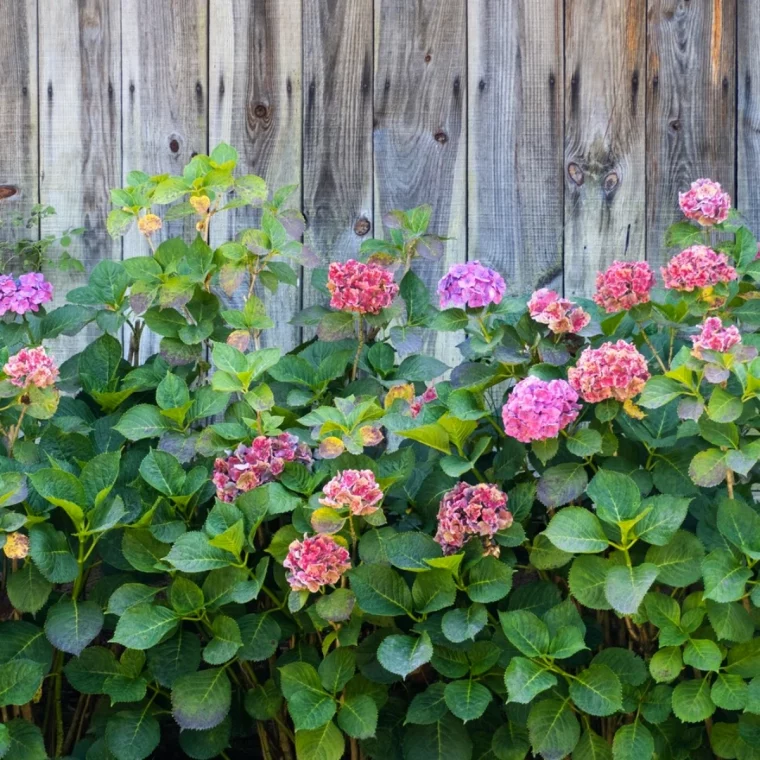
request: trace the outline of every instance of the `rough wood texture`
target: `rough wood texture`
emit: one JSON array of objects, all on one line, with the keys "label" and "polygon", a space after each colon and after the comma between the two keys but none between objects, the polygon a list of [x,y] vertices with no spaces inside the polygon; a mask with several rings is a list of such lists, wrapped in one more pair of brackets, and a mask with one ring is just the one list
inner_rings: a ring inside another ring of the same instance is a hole
[{"label": "rough wood texture", "polygon": [[641,259],[645,258],[644,115],[644,93],[639,81],[644,77],[646,24],[644,3],[639,0],[569,0],[566,4],[565,29],[565,292],[570,295],[590,295],[593,291],[595,273],[617,259]]},{"label": "rough wood texture", "polygon": [[757,51],[760,38],[760,4],[753,0],[737,0],[737,29],[738,33],[737,48],[738,97],[737,102],[737,174],[736,201],[756,234],[760,233],[760,183],[757,178],[760,167],[760,56]]},{"label": "rough wood texture", "polygon": [[[236,147],[240,155],[239,172],[258,174],[266,179],[271,191],[288,184],[301,184],[301,0],[219,0],[211,4],[209,24],[210,88],[210,149],[223,140]],[[292,346],[298,341],[298,329],[288,324],[300,305],[300,288],[280,286],[276,295],[257,291],[263,297],[276,326],[263,334],[263,345]],[[233,239],[240,230],[257,223],[260,215],[248,208],[226,213],[212,228],[211,242],[217,245],[226,240]],[[294,193],[292,205],[299,206],[300,190]]]},{"label": "rough wood texture", "polygon": [[[665,229],[680,216],[677,199],[678,192],[687,189],[690,182],[699,177],[710,177],[720,182],[728,192],[734,194],[736,0],[689,2],[682,0],[650,0],[648,26],[647,114],[647,255],[653,265],[661,265],[672,253],[664,249],[663,242]],[[757,165],[746,169],[752,176],[757,174]]]},{"label": "rough wood texture", "polygon": [[563,0],[474,0],[468,6],[468,185],[468,254],[471,259],[479,258],[505,273],[509,293],[522,293],[544,286],[562,288],[563,197],[562,193],[563,137]]}]

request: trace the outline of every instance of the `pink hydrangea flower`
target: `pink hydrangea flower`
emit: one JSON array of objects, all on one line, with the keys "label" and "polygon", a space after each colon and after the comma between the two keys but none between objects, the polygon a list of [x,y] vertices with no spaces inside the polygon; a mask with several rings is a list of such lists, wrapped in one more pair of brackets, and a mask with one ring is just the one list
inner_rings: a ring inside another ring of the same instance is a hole
[{"label": "pink hydrangea flower", "polygon": [[424,406],[425,405],[438,399],[437,390],[433,386],[427,388],[424,393],[416,398],[410,405],[411,416],[415,418],[420,414]]},{"label": "pink hydrangea flower", "polygon": [[22,315],[30,311],[37,312],[40,306],[52,300],[53,296],[52,284],[46,281],[43,275],[39,273],[29,273],[21,275],[17,280],[7,275],[0,275],[0,317],[9,312]]},{"label": "pink hydrangea flower", "polygon": [[608,313],[613,313],[630,309],[635,306],[649,302],[650,298],[650,292],[655,283],[655,275],[648,263],[641,261],[631,262],[616,261],[604,272],[598,272],[596,279],[596,292],[593,297],[594,302]]},{"label": "pink hydrangea flower", "polygon": [[14,385],[20,388],[27,388],[31,386],[35,386],[40,389],[54,385],[59,375],[59,371],[52,357],[47,356],[44,346],[29,349],[25,348],[10,358],[3,368],[3,372],[7,375],[9,381]]},{"label": "pink hydrangea flower", "polygon": [[594,403],[613,398],[622,402],[631,399],[640,393],[650,376],[645,357],[632,345],[623,340],[613,343],[605,343],[596,349],[588,347],[582,353],[575,367],[568,369],[568,379],[570,384],[586,402]]},{"label": "pink hydrangea flower", "polygon": [[698,223],[703,226],[710,226],[721,223],[727,219],[731,204],[731,199],[728,193],[723,191],[720,184],[706,178],[700,178],[691,184],[690,189],[684,193],[679,193],[679,204],[682,211],[687,218]]},{"label": "pink hydrangea flower", "polygon": [[697,358],[702,359],[702,351],[707,350],[723,353],[741,342],[741,334],[736,326],[732,325],[724,327],[719,317],[709,317],[701,326],[700,333],[691,337],[693,344],[692,354]]},{"label": "pink hydrangea flower", "polygon": [[347,470],[340,472],[327,483],[323,489],[324,497],[318,500],[323,505],[337,510],[348,508],[353,515],[359,516],[372,514],[378,510],[383,497],[383,493],[376,481],[374,474],[371,470]]},{"label": "pink hydrangea flower", "polygon": [[673,257],[666,266],[661,268],[666,288],[690,292],[697,288],[701,288],[731,281],[737,279],[738,275],[725,253],[717,252],[705,245],[693,245]]},{"label": "pink hydrangea flower", "polygon": [[311,592],[318,592],[323,586],[336,584],[344,573],[351,567],[349,552],[330,535],[321,534],[311,537],[304,537],[303,541],[295,540],[289,545],[288,554],[282,565],[289,571],[286,578],[292,590],[297,591],[307,590]]},{"label": "pink hydrangea flower", "polygon": [[352,259],[344,263],[334,262],[329,265],[327,287],[331,295],[330,306],[335,309],[363,314],[377,314],[384,308],[390,306],[400,287],[394,282],[392,273],[380,265],[363,263]]},{"label": "pink hydrangea flower", "polygon": [[502,410],[502,417],[506,434],[524,443],[554,438],[577,418],[581,406],[578,402],[578,394],[565,380],[557,379],[546,381],[530,375],[516,384]]},{"label": "pink hydrangea flower", "polygon": [[559,296],[555,291],[543,288],[534,292],[527,304],[531,318],[542,324],[546,324],[554,334],[568,333],[577,333],[588,324],[591,318],[589,314],[572,302]]},{"label": "pink hydrangea flower", "polygon": [[441,309],[454,307],[461,308],[481,308],[492,304],[499,304],[506,290],[506,286],[503,278],[498,272],[483,265],[478,260],[452,265],[448,272],[439,282],[437,290]]},{"label": "pink hydrangea flower", "polygon": [[312,454],[307,444],[300,442],[296,436],[288,433],[283,433],[275,437],[258,436],[252,442],[251,446],[240,444],[234,452],[226,458],[217,458],[214,465],[214,474],[212,479],[217,489],[217,497],[224,502],[232,502],[242,493],[273,480],[282,473],[286,462],[299,462],[309,466],[312,462]]},{"label": "pink hydrangea flower", "polygon": [[464,482],[460,482],[445,494],[441,500],[437,518],[438,526],[435,539],[441,546],[445,555],[456,553],[473,535],[490,538],[496,533],[509,527],[514,520],[507,508],[507,495],[494,485],[482,483],[473,486]]}]

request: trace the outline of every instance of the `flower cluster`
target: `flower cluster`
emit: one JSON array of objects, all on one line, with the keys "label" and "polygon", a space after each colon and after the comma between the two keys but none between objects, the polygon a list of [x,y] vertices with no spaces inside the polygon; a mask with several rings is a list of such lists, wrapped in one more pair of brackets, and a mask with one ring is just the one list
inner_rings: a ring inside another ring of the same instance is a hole
[{"label": "flower cluster", "polygon": [[741,342],[741,334],[736,326],[724,327],[719,317],[709,317],[701,326],[700,333],[691,337],[693,345],[692,353],[696,358],[702,359],[702,351],[707,350],[724,353],[734,346]]},{"label": "flower cluster", "polygon": [[543,288],[534,292],[527,304],[531,318],[540,323],[548,326],[551,332],[556,334],[567,333],[577,333],[587,325],[591,318],[589,314],[572,302],[559,296],[555,291]]},{"label": "flower cluster", "polygon": [[506,434],[524,443],[553,438],[576,419],[581,406],[578,402],[578,394],[566,381],[559,379],[544,381],[532,375],[517,383],[502,410],[502,417]]},{"label": "flower cluster", "polygon": [[421,413],[422,409],[425,405],[434,401],[438,398],[436,387],[432,386],[426,389],[422,394],[414,399],[410,406],[411,415],[414,419]]},{"label": "flower cluster", "polygon": [[327,483],[323,489],[324,497],[319,499],[320,504],[335,509],[349,509],[352,514],[357,516],[368,515],[377,511],[383,498],[383,493],[376,482],[374,474],[371,470],[345,470],[340,472]]},{"label": "flower cluster", "polygon": [[34,385],[39,389],[51,386],[55,383],[59,375],[59,371],[52,357],[47,356],[45,349],[41,347],[23,349],[9,359],[3,367],[3,371],[11,383],[20,388],[27,388]]},{"label": "flower cluster", "polygon": [[7,558],[15,560],[22,559],[28,556],[30,548],[30,541],[27,535],[17,532],[13,532],[6,535],[5,543],[3,546],[3,551]]},{"label": "flower cluster", "polygon": [[494,485],[481,483],[474,486],[460,481],[453,489],[445,493],[441,501],[437,517],[438,525],[435,539],[441,546],[445,555],[453,554],[459,550],[472,535],[490,538],[496,533],[509,527],[513,520],[511,513],[507,510],[507,495]]},{"label": "flower cluster", "polygon": [[499,273],[483,265],[478,260],[465,263],[453,265],[448,272],[439,282],[437,290],[441,308],[480,308],[493,304],[500,304],[506,289],[505,281]]},{"label": "flower cluster", "polygon": [[149,237],[160,230],[162,227],[162,221],[160,217],[154,214],[149,213],[139,218],[137,224],[139,232],[147,237]]},{"label": "flower cluster", "polygon": [[322,534],[311,537],[304,537],[303,541],[295,540],[289,545],[288,554],[282,565],[289,571],[286,578],[292,590],[297,591],[307,590],[314,593],[324,586],[337,584],[344,572],[351,568],[349,552],[331,536]]},{"label": "flower cluster", "polygon": [[39,273],[26,273],[16,279],[7,275],[0,275],[0,317],[9,312],[22,315],[30,311],[35,312],[39,311],[39,306],[52,300],[53,296],[52,284],[46,281],[43,275]]},{"label": "flower cluster", "polygon": [[366,264],[352,259],[344,263],[334,262],[329,265],[327,287],[331,295],[330,306],[335,309],[363,314],[377,314],[391,304],[399,289],[390,271],[377,264]]},{"label": "flower cluster", "polygon": [[234,452],[226,458],[217,458],[214,465],[213,481],[217,490],[217,497],[226,502],[232,502],[241,493],[273,480],[282,473],[286,462],[298,462],[308,465],[312,463],[312,454],[307,444],[300,442],[296,436],[288,433],[283,433],[275,437],[258,436],[252,442],[251,447],[240,444]]},{"label": "flower cluster", "polygon": [[583,351],[575,367],[568,369],[568,379],[570,384],[586,402],[594,403],[613,398],[622,402],[631,399],[640,393],[650,376],[645,357],[632,345],[623,340],[613,343],[605,343],[596,349],[589,347]]},{"label": "flower cluster", "polygon": [[728,282],[737,279],[737,273],[725,253],[717,252],[705,245],[693,245],[673,257],[666,266],[661,268],[666,288],[690,292],[697,288],[702,288]]},{"label": "flower cluster", "polygon": [[650,292],[655,282],[655,275],[648,263],[641,261],[631,262],[615,261],[606,271],[598,273],[596,279],[596,292],[593,297],[594,302],[608,313],[613,313],[630,309],[635,306],[649,302],[650,298]]},{"label": "flower cluster", "polygon": [[731,199],[728,193],[723,191],[720,184],[706,178],[700,178],[693,182],[687,192],[679,194],[679,204],[682,211],[687,218],[698,223],[703,226],[710,226],[721,223],[727,219],[731,204]]}]

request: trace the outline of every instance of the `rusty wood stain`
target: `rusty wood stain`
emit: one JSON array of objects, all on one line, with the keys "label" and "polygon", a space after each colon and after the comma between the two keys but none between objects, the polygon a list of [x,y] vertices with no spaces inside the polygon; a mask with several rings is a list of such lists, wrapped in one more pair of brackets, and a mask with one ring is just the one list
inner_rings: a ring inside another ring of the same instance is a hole
[{"label": "rusty wood stain", "polygon": [[711,70],[711,81],[714,86],[719,86],[721,78],[721,53],[723,33],[723,0],[713,0],[712,21],[712,29],[710,50]]}]

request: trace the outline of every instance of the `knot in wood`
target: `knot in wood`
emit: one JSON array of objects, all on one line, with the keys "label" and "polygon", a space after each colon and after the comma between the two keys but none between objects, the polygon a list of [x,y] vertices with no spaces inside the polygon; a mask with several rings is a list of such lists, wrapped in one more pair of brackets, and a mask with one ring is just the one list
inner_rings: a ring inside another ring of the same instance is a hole
[{"label": "knot in wood", "polygon": [[609,195],[613,192],[619,183],[619,175],[613,171],[608,173],[605,177],[603,181],[603,188],[605,193]]},{"label": "knot in wood", "polygon": [[435,133],[434,138],[438,143],[444,144],[448,141],[448,137],[446,133],[442,130]]},{"label": "knot in wood", "polygon": [[370,230],[371,226],[370,221],[364,217],[359,217],[356,221],[353,227],[355,234],[359,236],[363,236],[367,234]]},{"label": "knot in wood", "polygon": [[680,120],[678,119],[674,119],[670,121],[669,126],[672,131],[676,132],[680,130],[681,126]]},{"label": "knot in wood", "polygon": [[426,63],[430,63],[432,59],[432,57],[430,53],[429,53],[425,55],[424,60]]},{"label": "knot in wood", "polygon": [[171,137],[169,143],[169,148],[171,152],[175,154],[179,152],[180,146],[178,139],[175,137]]},{"label": "knot in wood", "polygon": [[0,200],[10,198],[18,193],[18,187],[11,185],[0,185]]},{"label": "knot in wood", "polygon": [[267,107],[263,104],[257,104],[254,109],[254,114],[257,118],[264,119],[267,115]]},{"label": "knot in wood", "polygon": [[572,162],[568,166],[568,174],[570,178],[576,185],[581,186],[584,182],[584,173],[580,166],[576,163]]}]

